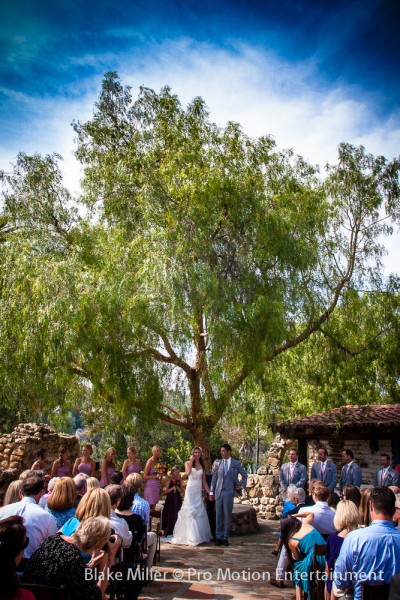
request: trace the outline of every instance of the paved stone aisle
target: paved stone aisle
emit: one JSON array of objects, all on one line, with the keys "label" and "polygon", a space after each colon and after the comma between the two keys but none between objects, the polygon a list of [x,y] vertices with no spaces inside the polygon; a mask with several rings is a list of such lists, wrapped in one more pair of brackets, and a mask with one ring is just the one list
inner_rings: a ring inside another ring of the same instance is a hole
[{"label": "paved stone aisle", "polygon": [[260,523],[260,532],[253,535],[231,538],[231,545],[227,547],[217,547],[212,543],[195,547],[173,546],[167,543],[162,543],[160,564],[155,569],[156,576],[161,578],[146,585],[140,596],[140,600],[171,600],[180,598],[196,600],[241,600],[267,598],[273,600],[291,600],[294,596],[294,588],[290,581],[285,589],[279,590],[268,584],[269,577],[274,577],[277,560],[271,553],[276,541],[279,523],[274,521]]}]

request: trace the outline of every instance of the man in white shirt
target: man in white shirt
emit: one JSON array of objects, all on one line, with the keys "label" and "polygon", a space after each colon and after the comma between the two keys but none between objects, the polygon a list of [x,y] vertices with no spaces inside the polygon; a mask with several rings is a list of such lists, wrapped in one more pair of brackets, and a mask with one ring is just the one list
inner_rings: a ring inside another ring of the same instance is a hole
[{"label": "man in white shirt", "polygon": [[122,518],[118,516],[115,512],[115,510],[118,506],[122,496],[122,489],[120,485],[113,485],[108,485],[105,489],[110,497],[111,504],[110,523],[116,534],[121,537],[122,541],[122,546],[125,548],[130,548],[132,541],[132,533],[129,529],[128,523]]},{"label": "man in white shirt", "polygon": [[20,493],[20,501],[5,506],[0,509],[0,520],[4,519],[10,516],[19,515],[23,517],[29,543],[24,552],[24,559],[28,559],[44,540],[54,534],[58,529],[55,518],[48,512],[38,505],[38,503],[42,495],[44,482],[42,476],[32,472],[24,479]]},{"label": "man in white shirt", "polygon": [[333,523],[335,513],[328,505],[327,501],[329,494],[328,487],[323,482],[319,481],[315,483],[313,490],[313,498],[315,502],[314,506],[305,507],[296,515],[299,517],[306,517],[305,522],[310,524],[326,538],[329,534],[334,533],[336,530]]}]

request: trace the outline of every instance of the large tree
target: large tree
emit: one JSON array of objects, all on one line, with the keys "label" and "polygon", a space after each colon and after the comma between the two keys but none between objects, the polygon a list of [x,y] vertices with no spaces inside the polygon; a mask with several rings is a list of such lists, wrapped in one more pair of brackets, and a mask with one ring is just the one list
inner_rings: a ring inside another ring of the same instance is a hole
[{"label": "large tree", "polygon": [[55,157],[20,157],[4,198],[4,218],[9,224],[3,262],[8,268],[2,284],[2,310],[13,297],[17,312],[24,309],[22,331],[1,331],[2,352],[15,348],[20,360],[28,359],[29,369],[24,365],[25,387],[42,377],[35,395],[56,397],[66,389],[88,394],[105,409],[105,403],[121,415],[156,417],[188,430],[196,444],[208,447],[207,439],[226,411],[234,411],[248,382],[263,375],[266,366],[319,331],[340,304],[342,295],[353,287],[381,287],[379,237],[388,232],[386,216],[397,217],[399,193],[399,162],[372,157],[363,149],[341,144],[338,162],[322,180],[316,169],[289,151],[278,151],[272,138],[249,139],[234,122],[221,129],[211,123],[204,102],[196,97],[185,110],[167,87],[158,94],[143,87],[135,101],[114,72],[106,75],[92,120],[74,125],[78,141],[77,156],[85,167],[81,200],[90,214],[71,212],[71,198],[62,187]]}]

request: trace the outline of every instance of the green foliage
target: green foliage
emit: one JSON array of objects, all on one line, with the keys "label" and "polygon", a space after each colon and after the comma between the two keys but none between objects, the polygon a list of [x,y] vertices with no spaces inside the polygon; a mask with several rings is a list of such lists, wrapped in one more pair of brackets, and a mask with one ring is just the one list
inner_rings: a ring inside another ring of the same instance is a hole
[{"label": "green foliage", "polygon": [[[185,434],[166,446],[177,445],[180,457],[189,438],[209,452],[212,433],[227,412],[250,433],[256,422],[265,428],[275,417],[293,411],[294,372],[325,354],[332,363],[336,354],[327,348],[327,340],[339,338],[355,348],[358,323],[377,308],[364,306],[361,317],[357,313],[359,288],[381,290],[380,260],[384,249],[378,239],[391,231],[382,213],[398,217],[399,163],[368,155],[363,148],[340,145],[338,165],[328,167],[328,177],[322,181],[316,169],[289,151],[279,151],[270,137],[250,139],[235,122],[219,128],[211,122],[203,99],[195,98],[185,109],[168,87],[158,93],[142,87],[136,100],[114,72],[106,75],[92,120],[74,125],[78,144],[76,154],[84,167],[83,192],[79,206],[62,185],[57,156],[19,156],[13,175],[2,177],[7,185],[0,225],[1,276],[0,287],[0,388],[5,406],[15,407],[23,397],[26,412],[48,416],[56,406],[80,407],[87,426],[101,431],[105,443],[124,444],[118,433],[136,437],[139,431],[148,433],[161,420],[184,429]],[[296,411],[315,407],[315,387],[319,402],[344,403],[361,389],[359,372],[338,358],[338,369],[345,374],[343,387],[333,380],[301,386]],[[348,310],[356,314],[355,328],[347,328]],[[162,431],[156,431],[141,447],[159,441]],[[364,381],[372,381],[366,360],[362,365]],[[367,329],[363,344],[373,351]],[[388,388],[397,381],[391,374]],[[386,366],[394,365],[388,353]],[[337,387],[336,400],[330,390]]]}]

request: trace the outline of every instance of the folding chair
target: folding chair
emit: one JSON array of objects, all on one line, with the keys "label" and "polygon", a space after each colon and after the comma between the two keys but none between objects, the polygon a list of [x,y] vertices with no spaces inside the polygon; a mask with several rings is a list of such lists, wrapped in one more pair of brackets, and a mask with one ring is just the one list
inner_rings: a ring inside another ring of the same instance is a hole
[{"label": "folding chair", "polygon": [[388,600],[389,596],[390,588],[390,584],[371,584],[367,582],[363,582],[363,600]]},{"label": "folding chair", "polygon": [[308,600],[324,600],[324,590],[325,586],[324,577],[325,569],[321,568],[317,560],[318,557],[326,557],[326,544],[314,544],[313,564],[312,568],[311,577],[311,598]]}]

